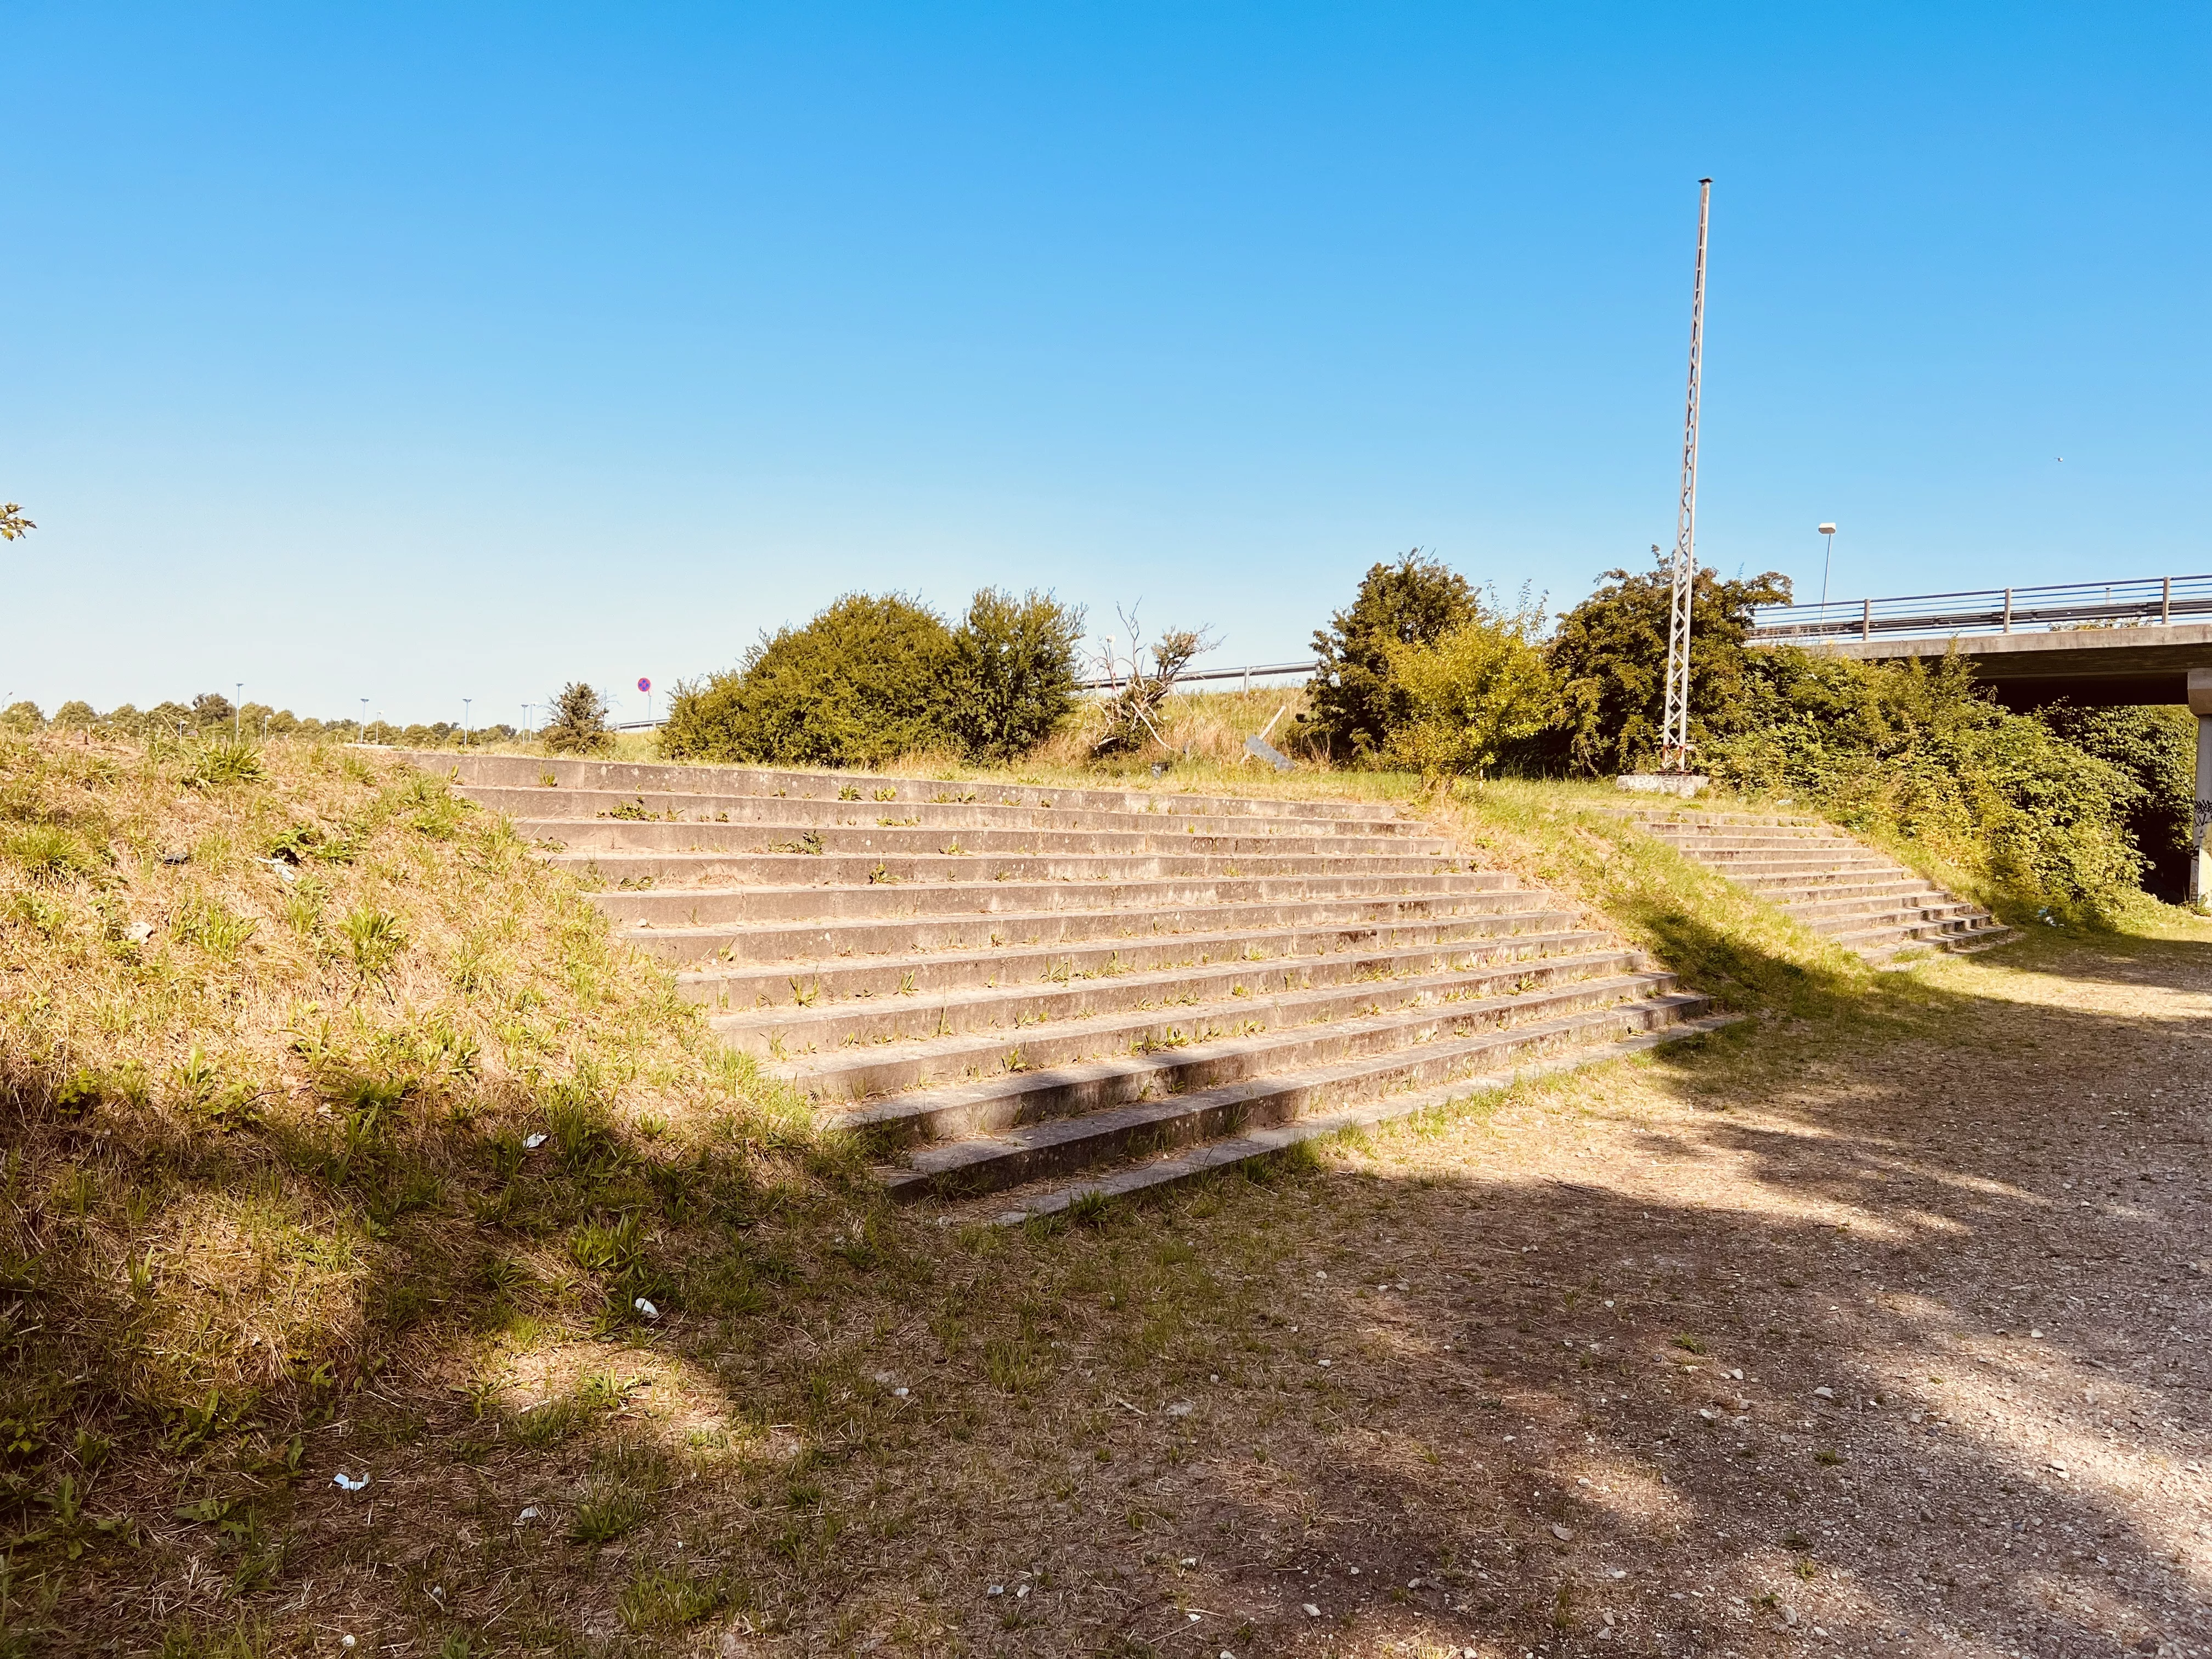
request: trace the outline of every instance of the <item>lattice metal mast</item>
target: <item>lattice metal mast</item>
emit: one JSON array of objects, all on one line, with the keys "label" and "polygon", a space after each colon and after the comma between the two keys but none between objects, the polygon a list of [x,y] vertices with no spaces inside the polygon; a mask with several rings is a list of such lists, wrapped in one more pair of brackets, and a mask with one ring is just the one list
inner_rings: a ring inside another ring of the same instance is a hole
[{"label": "lattice metal mast", "polygon": [[1691,766],[1687,732],[1690,670],[1691,605],[1697,570],[1694,540],[1703,321],[1711,179],[1700,179],[1700,202],[1688,367],[1686,408],[1677,533],[1672,562],[1672,586],[1661,763],[1662,771],[1687,772]]}]

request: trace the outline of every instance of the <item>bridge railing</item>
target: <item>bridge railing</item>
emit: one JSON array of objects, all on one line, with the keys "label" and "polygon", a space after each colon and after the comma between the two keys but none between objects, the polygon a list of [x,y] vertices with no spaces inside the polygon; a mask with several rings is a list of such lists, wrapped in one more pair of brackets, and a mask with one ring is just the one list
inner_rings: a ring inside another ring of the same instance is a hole
[{"label": "bridge railing", "polygon": [[2008,633],[2077,628],[2154,626],[2212,617],[2212,574],[2006,588],[1758,608],[1750,637],[1765,641],[1869,641],[1883,635]]},{"label": "bridge railing", "polygon": [[[1310,678],[1320,664],[1310,659],[1289,663],[1186,671],[1177,677],[1177,685],[1202,682],[1239,682],[1238,690],[1249,690],[1255,681],[1279,680],[1285,677]],[[1127,682],[1127,674],[1117,678],[1093,678],[1077,681],[1079,689],[1086,690],[1114,690]]]}]

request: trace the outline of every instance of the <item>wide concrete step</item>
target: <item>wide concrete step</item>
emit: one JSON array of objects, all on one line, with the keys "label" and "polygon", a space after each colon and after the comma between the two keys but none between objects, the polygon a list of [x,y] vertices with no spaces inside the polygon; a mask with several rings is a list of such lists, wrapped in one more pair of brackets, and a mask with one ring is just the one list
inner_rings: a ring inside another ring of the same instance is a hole
[{"label": "wide concrete step", "polygon": [[1028,855],[1018,853],[975,854],[964,851],[874,856],[806,853],[632,853],[618,851],[549,854],[550,865],[610,885],[727,884],[791,886],[810,883],[832,886],[1045,882],[1085,884],[1184,878],[1259,876],[1322,876],[1349,871],[1380,878],[1455,872],[1465,868],[1462,861],[1426,855],[1340,859],[1325,856],[1252,855],[1231,858],[1191,854]]},{"label": "wide concrete step", "polygon": [[[1924,953],[1969,955],[2015,941],[2023,936],[2020,931],[1990,919],[1960,931],[1918,939],[1900,939],[1891,943],[1867,945],[1863,951],[1869,960],[1887,966],[1910,966]],[[1910,960],[1900,962],[1897,959],[1907,951],[1914,953]]]},{"label": "wide concrete step", "polygon": [[1154,810],[1122,811],[1067,806],[1051,798],[1030,804],[1007,804],[969,792],[939,799],[899,799],[896,791],[856,788],[850,798],[807,798],[660,792],[628,795],[614,792],[537,787],[464,787],[459,792],[479,805],[517,819],[567,823],[599,823],[639,827],[661,823],[796,832],[831,824],[868,825],[887,818],[933,831],[980,829],[1079,830],[1140,833],[1228,833],[1255,836],[1379,837],[1427,842],[1437,839],[1430,824],[1376,810],[1372,816],[1329,817],[1176,814]]},{"label": "wide concrete step", "polygon": [[1437,1038],[1415,1048],[1315,1064],[1201,1088],[1099,1106],[1073,1115],[1054,1115],[964,1130],[960,1139],[911,1143],[901,1166],[885,1171],[885,1185],[900,1199],[957,1200],[1050,1179],[1133,1157],[1150,1157],[1219,1137],[1242,1134],[1398,1092],[1464,1080],[1472,1074],[1567,1050],[1589,1049],[1626,1036],[1665,1027],[1705,1011],[1704,998],[1678,995],[1641,998],[1577,1009],[1501,1028]]},{"label": "wide concrete step", "polygon": [[1446,1032],[1462,1035],[1509,1024],[1537,1010],[1544,1016],[1652,994],[1672,988],[1671,975],[1645,972],[1603,975],[1507,994],[1493,973],[1479,971],[1338,988],[1044,1024],[1018,1033],[988,1033],[844,1049],[811,1056],[787,1058],[786,1074],[793,1083],[824,1100],[853,1100],[968,1078],[981,1079],[1244,1036],[1347,1046],[1341,1053],[1376,1052]]},{"label": "wide concrete step", "polygon": [[1859,897],[1894,897],[1936,889],[1923,878],[1907,872],[1899,871],[1893,874],[1869,879],[1852,872],[1835,872],[1824,876],[1754,878],[1737,878],[1734,884],[1753,891],[1771,902],[1787,908],[1795,903]]},{"label": "wide concrete step", "polygon": [[947,884],[889,882],[860,886],[775,885],[592,891],[585,896],[618,924],[630,927],[700,927],[721,922],[767,923],[1061,910],[1126,911],[1139,916],[1237,902],[1464,896],[1504,890],[1512,879],[1500,872],[1431,874],[1304,873],[1286,876],[1218,875],[1115,881],[977,881]]},{"label": "wide concrete step", "polygon": [[1664,836],[1660,838],[1686,853],[1702,854],[1714,852],[1801,851],[1814,854],[1857,850],[1857,844],[1839,835],[1823,836],[1777,833],[1770,834]]},{"label": "wide concrete step", "polygon": [[1957,902],[1909,907],[1893,907],[1845,915],[1805,919],[1807,926],[1814,933],[1831,938],[1858,937],[1872,930],[1905,928],[1969,921],[1983,914],[1973,905]]},{"label": "wide concrete step", "polygon": [[1932,944],[1987,933],[2001,926],[1982,913],[1972,915],[1925,921],[1906,921],[1842,932],[1829,936],[1832,941],[1863,954],[1872,950],[1890,952],[1917,944]]},{"label": "wide concrete step", "polygon": [[852,799],[848,789],[879,801],[968,804],[983,801],[1010,806],[1036,805],[1093,810],[1261,818],[1368,819],[1389,816],[1395,811],[1382,803],[1352,799],[1290,799],[1268,796],[1198,795],[1163,788],[1075,788],[895,777],[848,770],[814,770],[416,751],[401,751],[402,758],[468,787],[565,788],[630,797],[688,793],[822,800]]},{"label": "wide concrete step", "polygon": [[791,826],[538,818],[514,819],[516,832],[542,849],[558,848],[572,853],[736,853],[881,857],[945,854],[957,848],[968,854],[1066,856],[1170,854],[1230,858],[1261,857],[1427,859],[1462,862],[1464,855],[1442,837],[1295,833],[1261,834],[1198,828],[1197,820],[1129,831],[1041,827],[977,828],[916,827],[900,821]]},{"label": "wide concrete step", "polygon": [[1703,1000],[1684,997],[1670,1017],[1644,1030],[1596,1043],[1571,1042],[1549,1051],[1521,1051],[1500,1055],[1497,1063],[1441,1084],[1385,1091],[1346,1106],[1324,1107],[1275,1126],[1249,1129],[1185,1147],[1130,1158],[1124,1164],[1065,1184],[1048,1177],[999,1191],[968,1213],[996,1224],[1015,1224],[1058,1213],[1089,1200],[1122,1198],[1212,1174],[1245,1161],[1273,1156],[1304,1141],[1376,1126],[1426,1111],[1442,1111],[1483,1094],[1559,1073],[1632,1057],[1666,1042],[1705,1035],[1744,1018],[1741,1014],[1696,1014],[1692,1007]]},{"label": "wide concrete step", "polygon": [[1577,927],[1574,912],[1552,910],[1513,912],[1380,927],[1359,924],[1254,930],[1192,931],[1139,937],[1128,932],[1127,917],[1111,917],[1125,926],[1107,939],[969,949],[919,950],[859,957],[789,960],[677,973],[678,994],[717,1012],[818,1001],[937,995],[974,989],[1048,984],[1224,963],[1285,965],[1350,955],[1424,951],[1432,955],[1496,959],[1513,952],[1584,949],[1605,940],[1604,933]]},{"label": "wide concrete step", "polygon": [[1868,849],[1856,848],[1832,853],[1806,851],[1725,850],[1694,855],[1694,861],[1734,878],[1738,871],[1749,874],[1795,874],[1842,871],[1890,872],[1899,868],[1893,861]]},{"label": "wide concrete step", "polygon": [[1148,908],[956,912],[902,916],[656,927],[621,930],[626,942],[670,962],[726,961],[733,964],[774,964],[786,973],[799,962],[830,963],[859,958],[885,962],[926,953],[969,951],[1000,953],[1009,948],[1117,948],[1190,937],[1250,933],[1264,939],[1287,929],[1320,942],[1334,935],[1346,947],[1383,940],[1410,943],[1572,924],[1580,913],[1545,908],[1557,902],[1548,895],[1501,885],[1465,892],[1431,895],[1269,899]]},{"label": "wide concrete step", "polygon": [[[1285,1018],[1331,1018],[1331,1010],[1362,1009],[1405,995],[1416,1000],[1484,996],[1638,968],[1642,957],[1632,949],[1547,950],[1551,935],[1475,951],[1414,950],[1259,963],[1231,962],[1024,985],[977,988],[926,996],[896,996],[821,1002],[810,981],[793,980],[793,994],[811,1000],[714,1016],[711,1025],[722,1041],[750,1053],[782,1054],[824,1052],[850,1045],[878,1045],[988,1035],[1027,1042],[1026,1030],[1132,1013],[1162,1013],[1163,1018],[1279,1022]],[[1343,992],[1316,1001],[1310,993]]]},{"label": "wide concrete step", "polygon": [[1953,896],[1922,882],[1897,884],[1892,890],[1826,894],[1802,898],[1782,898],[1771,894],[1762,895],[1789,914],[1802,920],[1845,915],[1888,908],[1911,908],[1925,905],[1947,906],[1960,902]]}]

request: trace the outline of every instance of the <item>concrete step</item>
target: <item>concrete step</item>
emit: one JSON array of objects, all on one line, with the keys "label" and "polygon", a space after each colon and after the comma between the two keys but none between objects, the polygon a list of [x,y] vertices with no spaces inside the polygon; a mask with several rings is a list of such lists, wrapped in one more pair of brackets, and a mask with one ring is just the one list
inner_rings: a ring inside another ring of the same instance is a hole
[{"label": "concrete step", "polygon": [[[1073,980],[1234,963],[1248,966],[1300,965],[1346,955],[1425,951],[1431,955],[1497,960],[1533,950],[1581,950],[1605,942],[1606,934],[1574,927],[1578,917],[1570,911],[1516,911],[1380,927],[1367,924],[1176,933],[1139,937],[1127,933],[1127,917],[1109,914],[1117,930],[1106,939],[987,948],[902,951],[862,957],[799,959],[678,973],[678,994],[719,1013],[795,1003],[801,993],[825,1002],[888,997],[933,996],[982,988],[1067,983]],[[1189,919],[1195,924],[1212,920],[1201,910]]]},{"label": "concrete step", "polygon": [[477,805],[518,819],[570,823],[672,823],[801,830],[829,824],[872,825],[887,817],[927,830],[1027,829],[1145,833],[1231,833],[1245,836],[1363,836],[1427,841],[1438,839],[1427,823],[1377,811],[1370,816],[1310,817],[1109,810],[1070,806],[1049,797],[1029,805],[1006,805],[990,799],[926,800],[872,798],[880,791],[856,790],[854,799],[659,792],[627,795],[611,791],[461,786],[459,793]]},{"label": "concrete step", "polygon": [[1785,906],[1796,902],[1834,898],[1897,896],[1924,890],[1941,890],[1914,873],[1899,870],[1885,876],[1869,878],[1854,872],[1830,872],[1802,876],[1731,877],[1733,883],[1759,894],[1769,902]]},{"label": "concrete step", "polygon": [[777,885],[594,891],[585,896],[619,924],[634,927],[700,927],[720,922],[768,923],[1060,910],[1123,910],[1139,916],[1236,902],[1467,896],[1506,889],[1511,878],[1493,871],[1440,874],[1378,874],[1218,875],[1115,881],[977,881],[951,884],[885,883],[856,886]]},{"label": "concrete step", "polygon": [[1826,937],[1859,936],[1871,930],[1940,925],[1972,921],[1982,914],[1977,907],[1957,902],[1905,908],[1891,908],[1806,920],[1811,930]]},{"label": "concrete step", "polygon": [[1733,835],[1706,834],[1660,836],[1681,851],[1702,853],[1716,851],[1805,851],[1816,854],[1857,850],[1857,844],[1839,835],[1820,837],[1806,835],[1749,832]]},{"label": "concrete step", "polygon": [[468,787],[565,788],[630,797],[688,793],[793,799],[850,800],[849,789],[880,803],[887,788],[892,801],[963,805],[982,801],[1009,806],[1051,805],[1055,808],[1260,818],[1370,819],[1395,816],[1395,807],[1354,799],[1291,799],[1271,796],[1197,795],[1167,789],[1081,787],[1076,788],[893,777],[848,770],[809,770],[400,750],[402,758]]},{"label": "concrete step", "polygon": [[1832,854],[1807,850],[1777,852],[1754,849],[1735,850],[1723,849],[1707,854],[1690,854],[1694,861],[1733,876],[1739,871],[1753,875],[1819,873],[1843,871],[1889,873],[1899,868],[1894,862],[1869,850],[1856,848]]},{"label": "concrete step", "polygon": [[1448,1030],[1461,1034],[1514,1022],[1535,1008],[1546,1016],[1671,990],[1671,975],[1645,972],[1600,976],[1514,994],[1498,994],[1498,975],[1478,972],[1341,988],[1051,1023],[1016,1033],[983,1034],[850,1048],[786,1060],[783,1070],[789,1081],[824,1100],[854,1100],[940,1082],[1063,1066],[1082,1060],[1122,1059],[1147,1051],[1244,1036],[1295,1042],[1304,1032],[1321,1043],[1367,1045],[1357,1052],[1376,1052]]},{"label": "concrete step", "polygon": [[[711,1018],[720,1039],[749,1053],[783,1054],[825,1053],[843,1048],[987,1036],[1028,1045],[1030,1031],[1133,1013],[1158,1014],[1159,1020],[1280,1023],[1284,1018],[1327,1018],[1343,1010],[1392,1005],[1401,994],[1412,1000],[1464,1000],[1639,968],[1641,954],[1627,948],[1550,951],[1532,945],[1518,953],[1420,950],[1288,960],[1271,964],[1231,962],[1036,984],[981,987],[927,996],[854,999],[740,1010]],[[811,994],[811,981],[793,981]]]},{"label": "concrete step", "polygon": [[1322,856],[1255,855],[1231,858],[1188,854],[1026,855],[1018,853],[975,854],[965,852],[874,856],[804,853],[604,853],[549,854],[549,864],[609,886],[688,886],[708,884],[770,887],[1030,883],[1089,884],[1199,878],[1325,876],[1348,871],[1378,878],[1459,873],[1466,868],[1464,861],[1424,855],[1340,859]]},{"label": "concrete step", "polygon": [[[1883,967],[1908,968],[1929,957],[1923,954],[1972,954],[2015,941],[2024,936],[2021,932],[1990,919],[1984,923],[1955,933],[1947,933],[1930,939],[1902,940],[1892,945],[1868,946],[1865,952],[1869,959]],[[1908,951],[1912,956],[1900,960]]]},{"label": "concrete step", "polygon": [[1704,998],[1680,996],[1637,999],[1425,1046],[1380,1060],[1356,1058],[1246,1080],[964,1134],[961,1139],[915,1146],[902,1167],[884,1172],[892,1195],[907,1200],[963,1199],[1072,1174],[1133,1157],[1152,1157],[1225,1135],[1238,1136],[1407,1091],[1464,1082],[1472,1074],[1567,1051],[1589,1052],[1624,1036],[1663,1029],[1705,1011]]},{"label": "concrete step", "polygon": [[1898,884],[1899,890],[1820,896],[1812,898],[1782,900],[1771,894],[1762,896],[1791,915],[1806,921],[1886,910],[1952,906],[1960,902],[1952,896],[1923,883]]},{"label": "concrete step", "polygon": [[1584,1015],[1641,1003],[1667,1003],[1679,994],[1667,977],[1644,975],[1575,988],[1584,994],[1567,998],[1554,988],[1498,1000],[1486,1018],[1459,1030],[1435,1022],[1433,1011],[1395,1011],[1329,1025],[1212,1036],[1179,1047],[1083,1059],[1053,1066],[898,1090],[870,1099],[827,1106],[834,1121],[882,1152],[1238,1084],[1275,1075],[1353,1062],[1383,1072],[1392,1064],[1510,1029],[1534,1028],[1556,1019],[1580,1024]]},{"label": "concrete step", "polygon": [[1133,909],[972,910],[904,916],[651,927],[621,930],[625,941],[670,962],[725,961],[733,964],[775,964],[781,972],[801,962],[824,963],[857,958],[881,961],[921,953],[969,951],[999,952],[1009,948],[1114,947],[1249,930],[1265,939],[1284,930],[1343,938],[1345,948],[1384,938],[1408,942],[1574,924],[1580,912],[1539,908],[1556,903],[1549,895],[1501,885],[1463,892],[1430,895],[1267,899]]},{"label": "concrete step", "polygon": [[538,848],[578,853],[805,853],[811,855],[911,856],[940,854],[954,845],[972,854],[1085,855],[1121,856],[1166,854],[1188,856],[1428,859],[1462,862],[1464,855],[1443,837],[1304,832],[1309,825],[1271,834],[1200,826],[1197,819],[1132,830],[1091,830],[1050,825],[1010,828],[916,826],[902,822],[820,823],[806,826],[531,817],[514,819],[516,832]]},{"label": "concrete step", "polygon": [[1983,913],[1971,915],[1922,922],[1906,922],[1879,926],[1830,935],[1834,942],[1862,953],[1873,950],[1890,952],[1918,943],[1932,943],[1981,934],[1996,925]]},{"label": "concrete step", "polygon": [[1736,1023],[1745,1016],[1729,1014],[1680,1017],[1700,999],[1686,997],[1662,1023],[1607,1042],[1571,1045],[1530,1060],[1524,1053],[1503,1057],[1499,1065],[1437,1085],[1383,1093],[1348,1106],[1321,1109],[1271,1127],[1254,1129],[1148,1157],[1133,1157],[1121,1167],[1066,1185],[1047,1179],[999,1192],[969,1212],[975,1218],[1012,1225],[1058,1213],[1091,1198],[1117,1199],[1201,1177],[1250,1159],[1267,1157],[1305,1141],[1388,1122],[1423,1112],[1443,1110],[1467,1100],[1525,1081],[1634,1056],[1667,1042],[1698,1036]]}]

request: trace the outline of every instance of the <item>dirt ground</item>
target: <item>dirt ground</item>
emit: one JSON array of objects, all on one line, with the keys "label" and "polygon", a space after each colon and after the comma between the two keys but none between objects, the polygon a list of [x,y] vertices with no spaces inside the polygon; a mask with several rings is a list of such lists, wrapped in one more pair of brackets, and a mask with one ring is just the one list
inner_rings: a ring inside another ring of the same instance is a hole
[{"label": "dirt ground", "polygon": [[[1387,1135],[1279,1194],[1248,1192],[1210,1215],[1161,1214],[1140,1223],[1227,1269],[1237,1334],[1224,1370],[1164,1389],[1123,1369],[1069,1378],[1103,1407],[1112,1461],[1081,1494],[1035,1504],[1036,1542],[948,1577],[955,1597],[1003,1580],[1036,1628],[978,1641],[981,1648],[1069,1652],[1102,1639],[1079,1620],[1115,1561],[1128,1637],[1160,1653],[1277,1653],[1762,1652],[1828,1644],[1852,1652],[2199,1653],[2212,1646],[2203,1305],[2212,1249],[2202,1182],[2212,1073],[2212,948],[2137,944],[1942,963],[1915,1026],[1776,1030],[1691,1057],[1570,1083],[1480,1120]],[[1218,1260],[1258,1209],[1279,1210],[1256,1262]]]}]

